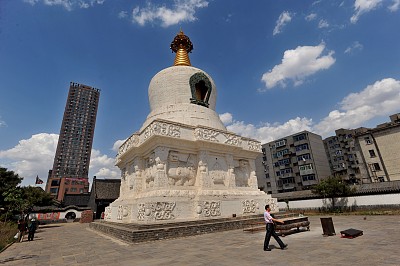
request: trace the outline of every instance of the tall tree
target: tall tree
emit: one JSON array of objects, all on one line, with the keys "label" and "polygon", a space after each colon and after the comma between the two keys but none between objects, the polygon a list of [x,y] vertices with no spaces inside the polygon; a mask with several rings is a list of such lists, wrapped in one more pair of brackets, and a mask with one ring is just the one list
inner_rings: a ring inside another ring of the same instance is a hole
[{"label": "tall tree", "polygon": [[324,198],[328,198],[331,199],[332,209],[334,210],[336,207],[336,198],[348,196],[355,192],[355,189],[352,188],[347,184],[343,181],[341,177],[336,175],[337,176],[330,176],[327,178],[319,182],[319,184],[315,185],[312,190],[313,193],[316,194],[323,196]]},{"label": "tall tree", "polygon": [[5,195],[4,197],[3,193],[11,189],[16,188],[20,183],[24,179],[17,174],[16,174],[12,171],[7,171],[7,169],[5,168],[0,167],[0,207],[4,207],[4,201]]}]

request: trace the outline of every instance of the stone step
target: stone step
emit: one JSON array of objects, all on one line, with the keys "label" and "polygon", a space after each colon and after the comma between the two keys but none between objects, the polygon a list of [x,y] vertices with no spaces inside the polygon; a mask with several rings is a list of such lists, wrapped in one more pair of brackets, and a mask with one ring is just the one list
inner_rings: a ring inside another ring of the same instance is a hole
[{"label": "stone step", "polygon": [[263,215],[252,215],[254,216],[237,217],[218,219],[204,220],[170,223],[164,223],[148,225],[136,224],[126,224],[102,221],[97,221],[90,223],[90,228],[101,232],[108,235],[127,242],[133,243],[183,237],[216,232],[239,229],[242,229],[257,221],[263,221]]}]

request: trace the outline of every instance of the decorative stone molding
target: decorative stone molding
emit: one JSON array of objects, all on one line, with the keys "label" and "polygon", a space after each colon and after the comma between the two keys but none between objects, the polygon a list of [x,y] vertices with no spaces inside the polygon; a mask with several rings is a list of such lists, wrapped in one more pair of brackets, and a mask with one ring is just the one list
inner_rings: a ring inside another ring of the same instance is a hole
[{"label": "decorative stone molding", "polygon": [[256,213],[256,210],[259,208],[258,203],[253,200],[243,200],[242,203],[243,210],[243,214]]},{"label": "decorative stone molding", "polygon": [[271,211],[279,211],[278,205],[276,201],[275,202],[275,198],[268,198],[270,199],[266,199],[265,204],[270,206]]},{"label": "decorative stone molding", "polygon": [[242,142],[242,141],[241,137],[234,135],[225,133],[223,134],[226,138],[226,139],[224,143],[230,145],[237,146],[241,146]]},{"label": "decorative stone molding", "polygon": [[147,220],[153,221],[158,220],[171,220],[175,219],[174,210],[176,203],[174,202],[146,202],[148,203],[144,203],[138,204],[138,214],[137,218],[142,221]]},{"label": "decorative stone molding", "polygon": [[261,143],[257,141],[252,140],[248,140],[248,149],[250,150],[257,151],[261,152]]},{"label": "decorative stone molding", "polygon": [[126,219],[130,217],[130,210],[129,206],[123,206],[122,215],[123,218]]},{"label": "decorative stone molding", "polygon": [[131,148],[131,147],[138,146],[139,142],[139,136],[135,134],[131,136],[120,146],[117,156],[118,157],[120,156]]},{"label": "decorative stone molding", "polygon": [[220,133],[220,132],[214,130],[202,128],[196,128],[194,132],[195,139],[198,140],[204,140],[214,142],[219,142],[217,139],[217,138]]},{"label": "decorative stone molding", "polygon": [[221,216],[221,202],[219,201],[204,201],[203,203],[199,204],[196,210],[197,213],[200,214],[205,217],[214,217]]},{"label": "decorative stone molding", "polygon": [[172,137],[176,138],[180,138],[181,132],[180,133],[181,128],[178,126],[173,124],[169,124],[161,122],[155,121],[147,127],[146,127],[144,131],[143,136],[145,140],[154,135],[159,135]]},{"label": "decorative stone molding", "polygon": [[112,217],[111,216],[112,211],[111,207],[105,207],[104,218],[106,220],[111,220]]},{"label": "decorative stone molding", "polygon": [[123,214],[123,206],[121,205],[118,206],[117,220],[122,220]]}]

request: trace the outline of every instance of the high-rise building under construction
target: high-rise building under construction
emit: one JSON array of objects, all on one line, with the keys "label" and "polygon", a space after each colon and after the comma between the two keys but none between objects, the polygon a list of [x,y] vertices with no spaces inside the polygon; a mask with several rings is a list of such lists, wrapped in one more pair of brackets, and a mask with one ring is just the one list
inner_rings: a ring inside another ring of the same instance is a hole
[{"label": "high-rise building under construction", "polygon": [[86,85],[71,82],[63,118],[52,170],[49,171],[46,187],[46,191],[51,193],[57,199],[62,201],[65,193],[72,194],[79,194],[88,192],[89,186],[88,173],[92,146],[98,106],[100,90]]}]

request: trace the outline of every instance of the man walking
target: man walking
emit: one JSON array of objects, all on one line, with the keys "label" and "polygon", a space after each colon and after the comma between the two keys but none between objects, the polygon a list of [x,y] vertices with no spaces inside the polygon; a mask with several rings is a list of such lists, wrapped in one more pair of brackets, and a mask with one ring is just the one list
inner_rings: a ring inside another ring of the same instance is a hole
[{"label": "man walking", "polygon": [[276,233],[275,230],[273,221],[274,222],[284,223],[283,221],[273,218],[270,213],[271,210],[269,205],[266,205],[265,208],[264,218],[266,225],[266,233],[264,243],[264,251],[272,251],[269,247],[269,242],[272,235],[277,242],[282,250],[286,248],[288,245],[283,243],[282,241]]}]

